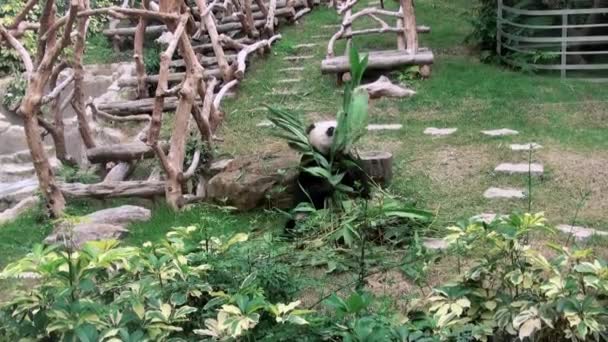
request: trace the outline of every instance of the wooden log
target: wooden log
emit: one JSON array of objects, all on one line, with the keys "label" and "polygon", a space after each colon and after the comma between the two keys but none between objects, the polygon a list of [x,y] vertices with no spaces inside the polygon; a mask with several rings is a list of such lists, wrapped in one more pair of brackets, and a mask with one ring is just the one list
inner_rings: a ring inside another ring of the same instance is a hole
[{"label": "wooden log", "polygon": [[[194,45],[193,48],[196,52],[201,53],[211,52],[213,51],[213,47],[212,43],[206,43],[204,44]],[[243,37],[245,38],[235,39],[236,42],[247,45],[255,42],[256,41],[248,37]],[[233,47],[229,46],[223,46],[225,51],[226,50],[230,50],[234,49]]]},{"label": "wooden log", "polygon": [[[208,67],[218,65],[221,63],[221,60],[215,57],[200,56],[199,61],[203,67]],[[174,68],[182,68],[186,66],[183,59],[171,60],[170,66]],[[224,55],[225,61],[229,63],[233,63],[236,59],[238,57],[234,54],[230,54],[228,55]]]},{"label": "wooden log", "polygon": [[362,152],[359,155],[363,169],[372,180],[380,185],[385,186],[389,185],[392,180],[393,174],[392,170],[393,160],[392,154],[388,152],[374,151]]},{"label": "wooden log", "polygon": [[[154,105],[154,98],[143,99],[128,101],[118,101],[106,103],[101,103],[97,105],[97,108],[109,114],[119,116],[125,116],[135,114],[152,113]],[[163,111],[171,111],[177,109],[178,97],[167,97],[164,102]],[[236,95],[231,92],[222,94],[222,96],[230,97]],[[194,103],[199,106],[202,102],[199,98]],[[226,84],[233,84],[232,81]],[[221,90],[217,95],[219,96]]]},{"label": "wooden log", "polygon": [[94,184],[70,183],[59,183],[58,186],[63,195],[70,198],[80,198],[84,197],[103,198],[130,197],[143,197],[148,198],[163,195],[165,191],[165,181],[123,181],[121,182],[106,182]]},{"label": "wooden log", "polygon": [[[134,36],[136,32],[136,27],[124,27],[126,28],[107,29],[103,31],[103,34],[107,36]],[[217,29],[218,33],[226,33],[234,31],[240,31],[244,28],[240,22],[230,22],[217,25]],[[146,35],[154,36],[158,36],[167,30],[166,25],[151,25],[147,26],[145,31]],[[259,28],[263,27],[266,23],[265,18],[260,20],[254,20],[254,28]]]},{"label": "wooden log", "polygon": [[359,87],[360,89],[364,89],[369,95],[371,99],[377,99],[383,97],[400,97],[398,98],[414,96],[416,92],[408,88],[405,88],[392,83],[389,78],[385,76],[381,76],[378,80],[372,83],[366,84]]},{"label": "wooden log", "polygon": [[[120,87],[137,86],[137,77],[123,77],[118,80],[118,86]],[[172,73],[167,76],[167,81],[170,83],[182,82],[185,77],[185,73],[182,72],[178,73]],[[219,69],[204,69],[204,76],[206,79],[213,78],[221,78],[221,73]],[[145,77],[145,82],[152,84],[158,83],[159,75],[149,75]]]},{"label": "wooden log", "polygon": [[117,182],[125,180],[134,169],[134,163],[128,162],[120,162],[113,167],[106,175],[103,182]]},{"label": "wooden log", "polygon": [[[388,70],[407,65],[423,65],[432,64],[434,59],[433,53],[429,50],[419,49],[416,54],[408,54],[398,50],[382,51],[373,51],[369,53],[368,70],[377,69],[383,70],[388,69]],[[323,73],[343,73],[350,70],[350,64],[347,56],[339,56],[338,57],[328,58],[322,61],[321,69]]]},{"label": "wooden log", "polygon": [[[148,113],[152,113],[154,106],[154,98],[146,98],[142,99],[129,101],[118,101],[106,103],[101,103],[97,105],[98,109],[112,115],[117,115],[122,116],[134,114]],[[176,110],[179,99],[176,97],[165,97],[162,111]]]},{"label": "wooden log", "polygon": [[[87,150],[87,157],[90,162],[94,164],[97,163],[104,163],[112,161],[130,161],[145,158],[150,158],[155,155],[153,149],[143,142],[133,142],[124,144],[106,145],[93,148]],[[161,144],[166,151],[168,146],[166,142]]]}]

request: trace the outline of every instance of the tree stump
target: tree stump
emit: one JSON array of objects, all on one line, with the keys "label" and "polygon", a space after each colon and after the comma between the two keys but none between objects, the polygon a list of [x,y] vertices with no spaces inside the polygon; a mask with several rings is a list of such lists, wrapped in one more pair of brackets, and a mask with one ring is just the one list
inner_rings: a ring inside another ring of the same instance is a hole
[{"label": "tree stump", "polygon": [[386,186],[390,184],[393,175],[392,170],[393,160],[393,156],[390,152],[374,151],[367,152],[361,152],[359,156],[361,160],[362,168],[371,179],[373,181],[382,186]]}]

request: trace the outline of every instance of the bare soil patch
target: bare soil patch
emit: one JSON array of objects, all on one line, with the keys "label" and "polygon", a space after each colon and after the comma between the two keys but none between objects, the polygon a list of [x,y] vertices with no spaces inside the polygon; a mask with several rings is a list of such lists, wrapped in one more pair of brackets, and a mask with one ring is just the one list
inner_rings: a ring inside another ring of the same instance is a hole
[{"label": "bare soil patch", "polygon": [[605,215],[608,210],[608,152],[600,152],[596,151],[584,153],[580,152],[570,151],[547,150],[541,152],[541,159],[545,161],[547,165],[551,166],[553,178],[552,183],[561,190],[567,192],[566,195],[571,197],[562,198],[563,200],[573,202],[579,202],[585,192],[588,196],[578,217],[584,217],[589,220],[600,220],[605,219]]},{"label": "bare soil patch", "polygon": [[481,175],[493,169],[495,163],[496,153],[491,150],[492,147],[482,146],[446,146],[430,152],[426,158],[417,160],[412,163],[412,167],[427,170],[429,176],[432,181],[443,187],[458,187],[465,183],[478,182]]}]

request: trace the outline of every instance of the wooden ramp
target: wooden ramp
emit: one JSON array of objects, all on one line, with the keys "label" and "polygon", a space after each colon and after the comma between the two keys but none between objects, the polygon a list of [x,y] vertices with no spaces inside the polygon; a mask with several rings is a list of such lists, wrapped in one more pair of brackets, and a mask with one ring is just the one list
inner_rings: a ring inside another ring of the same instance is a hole
[{"label": "wooden ramp", "polygon": [[[433,64],[434,56],[431,50],[424,48],[419,48],[417,53],[409,53],[405,50],[372,51],[368,53],[368,70],[375,70],[393,69],[409,65],[428,65]],[[344,73],[350,71],[349,56],[337,56],[328,58],[322,61],[321,69],[323,73]]]}]

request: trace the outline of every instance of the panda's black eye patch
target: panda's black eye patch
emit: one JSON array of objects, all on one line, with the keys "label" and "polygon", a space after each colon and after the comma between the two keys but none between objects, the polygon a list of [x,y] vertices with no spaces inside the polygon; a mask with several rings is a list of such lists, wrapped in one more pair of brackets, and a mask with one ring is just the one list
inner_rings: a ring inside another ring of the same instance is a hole
[{"label": "panda's black eye patch", "polygon": [[316,125],[312,124],[308,126],[306,130],[306,133],[309,134],[310,134],[310,132],[316,127],[314,126]]},{"label": "panda's black eye patch", "polygon": [[329,127],[326,132],[327,136],[331,137],[333,136],[335,127]]}]

